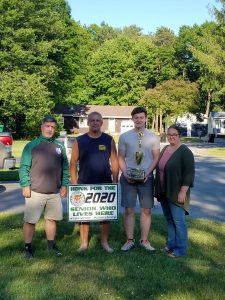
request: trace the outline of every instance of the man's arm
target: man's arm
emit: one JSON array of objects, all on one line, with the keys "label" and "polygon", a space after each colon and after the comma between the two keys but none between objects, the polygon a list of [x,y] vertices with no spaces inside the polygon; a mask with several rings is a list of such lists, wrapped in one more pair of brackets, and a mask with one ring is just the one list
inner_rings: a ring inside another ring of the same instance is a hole
[{"label": "man's arm", "polygon": [[66,197],[67,193],[67,187],[69,183],[69,165],[67,156],[66,151],[66,149],[64,145],[62,145],[63,149],[63,156],[62,173],[62,178],[61,182],[60,195],[62,198]]},{"label": "man's arm", "polygon": [[110,157],[112,173],[113,181],[113,183],[117,183],[118,182],[119,166],[118,162],[117,151],[115,143],[113,139],[112,138],[111,145],[111,153]]},{"label": "man's arm", "polygon": [[153,160],[151,164],[147,170],[145,174],[145,178],[144,183],[147,180],[148,176],[152,173],[156,166],[159,159],[160,151],[159,149],[155,150],[152,150],[152,154]]},{"label": "man's arm", "polygon": [[130,179],[130,178],[127,174],[127,170],[125,158],[125,150],[119,149],[118,152],[119,167],[123,175],[126,179],[128,182],[133,183],[134,181]]},{"label": "man's arm", "polygon": [[73,145],[72,150],[70,162],[70,171],[71,183],[73,184],[77,184],[77,165],[79,158],[79,150],[77,140],[75,140]]},{"label": "man's arm", "polygon": [[31,157],[31,152],[30,147],[26,146],[25,147],[23,151],[20,163],[19,174],[20,181],[20,185],[22,188],[22,194],[25,198],[29,198],[31,197],[30,178],[30,170],[32,158]]}]

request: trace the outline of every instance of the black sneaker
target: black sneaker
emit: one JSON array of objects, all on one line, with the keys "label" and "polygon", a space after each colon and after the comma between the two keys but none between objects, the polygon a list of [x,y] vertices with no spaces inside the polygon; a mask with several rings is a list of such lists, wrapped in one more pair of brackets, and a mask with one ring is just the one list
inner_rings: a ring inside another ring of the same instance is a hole
[{"label": "black sneaker", "polygon": [[24,249],[24,257],[27,259],[32,259],[33,257],[32,249],[31,248],[26,246]]},{"label": "black sneaker", "polygon": [[62,253],[61,252],[56,245],[52,245],[54,246],[48,248],[49,252],[55,254],[57,256],[62,256]]}]

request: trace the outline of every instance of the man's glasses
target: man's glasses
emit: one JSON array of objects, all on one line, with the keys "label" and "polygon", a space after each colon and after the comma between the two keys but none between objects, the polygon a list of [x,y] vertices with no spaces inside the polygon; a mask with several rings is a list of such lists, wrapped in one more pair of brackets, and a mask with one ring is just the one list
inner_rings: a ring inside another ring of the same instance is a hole
[{"label": "man's glasses", "polygon": [[167,137],[175,137],[179,136],[179,134],[167,134]]}]

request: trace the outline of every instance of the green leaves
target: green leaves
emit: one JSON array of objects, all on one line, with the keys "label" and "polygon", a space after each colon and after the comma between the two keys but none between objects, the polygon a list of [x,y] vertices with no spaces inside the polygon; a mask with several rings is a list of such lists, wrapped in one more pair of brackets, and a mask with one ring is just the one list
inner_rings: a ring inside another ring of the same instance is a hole
[{"label": "green leaves", "polygon": [[138,105],[142,104],[148,108],[151,117],[157,114],[164,118],[168,119],[184,112],[195,112],[208,114],[210,109],[224,109],[225,61],[225,48],[224,0],[219,1],[222,6],[221,10],[214,8],[213,12],[216,18],[216,22],[209,22],[191,27],[182,26],[177,37],[169,28],[163,27],[158,28],[155,33],[147,35],[142,34],[141,29],[134,25],[121,29],[113,28],[103,22],[100,26],[93,24],[87,27],[83,27],[71,19],[69,6],[65,0],[50,0],[46,1],[26,0],[0,0],[0,58],[1,64],[0,87],[0,121],[13,130],[21,137],[38,131],[37,125],[41,114],[50,113],[52,109],[61,104]]}]

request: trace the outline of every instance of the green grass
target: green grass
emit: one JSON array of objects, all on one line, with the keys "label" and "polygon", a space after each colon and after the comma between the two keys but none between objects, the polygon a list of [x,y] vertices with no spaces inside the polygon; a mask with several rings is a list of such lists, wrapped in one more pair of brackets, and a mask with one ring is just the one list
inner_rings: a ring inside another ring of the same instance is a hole
[{"label": "green grass", "polygon": [[[104,299],[165,299],[179,300],[194,299],[224,299],[225,291],[225,258],[224,254],[225,236],[225,223],[202,220],[194,220],[188,219],[189,229],[189,248],[187,257],[174,260],[159,252],[149,253],[143,250],[137,245],[135,249],[126,253],[121,252],[120,248],[125,239],[122,221],[111,223],[110,240],[111,245],[117,250],[111,254],[106,253],[100,248],[99,241],[100,237],[97,224],[92,224],[90,248],[86,253],[77,253],[76,250],[79,246],[79,237],[77,226],[65,220],[59,223],[57,241],[64,254],[60,258],[50,256],[46,250],[46,245],[43,220],[38,223],[33,244],[35,249],[34,260],[26,261],[22,255],[23,244],[22,239],[22,214],[12,215],[0,212],[0,291],[0,298],[5,300],[12,299],[39,299],[43,300],[52,299]],[[151,237],[152,244],[158,249],[163,246],[166,233],[164,218],[153,214]],[[137,241],[139,237],[137,228],[135,235]]]},{"label": "green grass", "polygon": [[208,148],[210,149],[201,149],[201,152],[203,155],[210,156],[225,158],[225,148],[210,148],[212,149]]},{"label": "green grass", "polygon": [[189,142],[192,143],[203,143],[203,139],[202,141],[199,137],[182,137],[181,140],[182,142],[189,143]]},{"label": "green grass", "polygon": [[12,148],[12,155],[17,158],[21,157],[22,153],[23,150],[25,146],[28,142],[29,141],[18,140],[14,140]]}]

